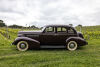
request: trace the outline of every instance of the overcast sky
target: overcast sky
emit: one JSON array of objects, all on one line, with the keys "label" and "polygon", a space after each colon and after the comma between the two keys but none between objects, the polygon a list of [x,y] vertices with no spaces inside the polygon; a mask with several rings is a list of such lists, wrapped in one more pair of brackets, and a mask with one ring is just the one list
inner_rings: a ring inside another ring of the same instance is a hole
[{"label": "overcast sky", "polygon": [[73,24],[75,26],[79,24],[86,25],[100,25],[100,0],[0,0],[0,19],[4,20],[4,22],[8,25],[16,24],[25,26],[27,24],[28,26],[34,24],[32,25],[43,26],[47,24]]}]

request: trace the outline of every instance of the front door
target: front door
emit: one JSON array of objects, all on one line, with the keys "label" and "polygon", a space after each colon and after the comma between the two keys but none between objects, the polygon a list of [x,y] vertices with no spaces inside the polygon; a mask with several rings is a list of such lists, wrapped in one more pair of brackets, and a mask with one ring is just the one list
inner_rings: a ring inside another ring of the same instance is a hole
[{"label": "front door", "polygon": [[55,31],[55,27],[47,27],[44,31],[40,36],[40,41],[41,45],[55,45],[56,42],[55,33],[56,35]]}]

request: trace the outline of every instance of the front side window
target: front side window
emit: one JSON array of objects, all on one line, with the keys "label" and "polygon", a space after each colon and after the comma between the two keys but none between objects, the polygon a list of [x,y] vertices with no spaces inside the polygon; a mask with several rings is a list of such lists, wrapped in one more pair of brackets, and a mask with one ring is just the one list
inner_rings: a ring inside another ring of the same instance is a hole
[{"label": "front side window", "polygon": [[45,30],[45,32],[55,32],[54,27],[47,27]]}]

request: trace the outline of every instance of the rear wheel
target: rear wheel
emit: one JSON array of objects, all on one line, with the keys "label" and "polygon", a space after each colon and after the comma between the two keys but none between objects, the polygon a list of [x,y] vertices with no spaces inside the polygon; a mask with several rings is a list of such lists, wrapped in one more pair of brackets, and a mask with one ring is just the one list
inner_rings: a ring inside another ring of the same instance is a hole
[{"label": "rear wheel", "polygon": [[28,50],[29,46],[29,44],[25,41],[19,41],[17,45],[17,49],[20,51],[24,51]]},{"label": "rear wheel", "polygon": [[71,51],[72,51],[76,50],[78,46],[76,42],[74,41],[69,41],[67,45],[67,49]]}]

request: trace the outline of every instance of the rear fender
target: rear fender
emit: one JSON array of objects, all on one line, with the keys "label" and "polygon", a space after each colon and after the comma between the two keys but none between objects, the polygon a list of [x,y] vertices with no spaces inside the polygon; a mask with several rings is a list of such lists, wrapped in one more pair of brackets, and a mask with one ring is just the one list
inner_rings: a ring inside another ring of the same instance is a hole
[{"label": "rear fender", "polygon": [[79,47],[80,46],[88,44],[87,43],[83,38],[79,37],[70,37],[67,39],[66,40],[67,45],[69,41],[76,41]]}]

